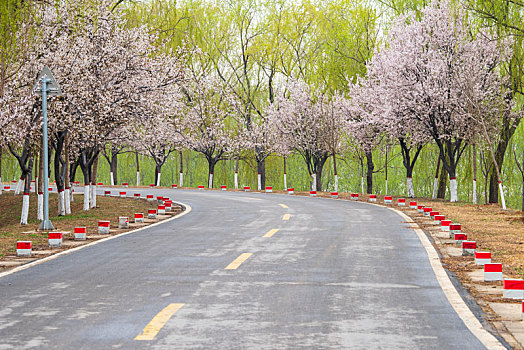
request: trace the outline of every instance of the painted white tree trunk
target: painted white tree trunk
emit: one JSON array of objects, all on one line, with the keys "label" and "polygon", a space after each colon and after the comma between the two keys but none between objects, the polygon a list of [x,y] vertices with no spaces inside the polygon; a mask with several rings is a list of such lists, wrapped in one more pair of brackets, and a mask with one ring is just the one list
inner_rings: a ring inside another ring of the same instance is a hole
[{"label": "painted white tree trunk", "polygon": [[114,179],[114,175],[112,171],[110,173],[110,180],[111,186],[114,186],[115,184]]},{"label": "painted white tree trunk", "polygon": [[414,198],[415,196],[413,184],[413,181],[411,177],[407,177],[406,181],[407,185],[407,190],[409,199],[410,198]]},{"label": "painted white tree trunk", "polygon": [[284,190],[288,191],[287,190],[287,175],[288,174],[284,173]]},{"label": "painted white tree trunk", "polygon": [[313,191],[317,191],[316,184],[317,184],[316,177],[316,173],[313,173],[312,176],[312,189]]},{"label": "painted white tree trunk", "polygon": [[262,188],[261,187],[261,175],[262,174],[258,173],[257,177],[258,183],[257,188],[260,192]]},{"label": "painted white tree trunk", "polygon": [[212,188],[213,186],[213,173],[210,173],[209,176],[208,184],[208,188]]},{"label": "painted white tree trunk", "polygon": [[451,180],[450,178],[450,202],[457,202],[458,200],[458,193],[457,182],[456,178],[452,178]]},{"label": "painted white tree trunk", "polygon": [[364,193],[364,177],[361,177],[361,193]]},{"label": "painted white tree trunk", "polygon": [[70,202],[74,202],[74,188],[71,188],[70,191]]},{"label": "painted white tree trunk", "polygon": [[183,172],[180,172],[179,179],[179,188],[182,188],[183,186]]},{"label": "painted white tree trunk", "polygon": [[23,186],[23,179],[21,179],[23,178],[19,179],[15,190],[15,195],[17,195],[21,193]]},{"label": "painted white tree trunk", "polygon": [[334,175],[335,179],[335,183],[334,192],[338,192],[338,175]]},{"label": "painted white tree trunk", "polygon": [[84,187],[84,201],[83,210],[89,210],[90,208],[90,188],[89,184],[86,184]]},{"label": "painted white tree trunk", "polygon": [[436,199],[438,190],[438,177],[435,177],[434,182],[432,197],[432,199]]},{"label": "painted white tree trunk", "polygon": [[503,210],[505,210],[507,209],[506,206],[504,194],[502,183],[499,180],[499,188],[501,200],[501,205],[502,203]]},{"label": "painted white tree trunk", "polygon": [[388,181],[386,178],[385,183],[385,195],[389,194],[388,193]]},{"label": "painted white tree trunk", "polygon": [[477,186],[476,179],[473,179],[473,196],[472,200],[473,204],[477,204]]},{"label": "painted white tree trunk", "polygon": [[64,216],[65,214],[65,194],[63,190],[58,192],[58,216]]},{"label": "painted white tree trunk", "polygon": [[160,186],[161,175],[160,171],[157,175],[157,177],[156,186]]},{"label": "painted white tree trunk", "polygon": [[71,199],[71,191],[68,187],[67,189],[66,187],[64,195],[65,199],[65,211],[66,215],[72,214],[71,213],[71,205],[70,207]]},{"label": "painted white tree trunk", "polygon": [[20,224],[23,225],[27,225],[28,216],[29,212],[29,195],[28,193],[24,193],[23,198],[23,202],[21,216]]},{"label": "painted white tree trunk", "polygon": [[234,178],[234,185],[236,190],[238,190],[238,172],[235,171]]},{"label": "painted white tree trunk", "polygon": [[97,186],[95,185],[91,185],[90,188],[90,204],[91,208],[96,208],[96,192]]},{"label": "painted white tree trunk", "polygon": [[137,186],[140,186],[140,173],[141,172],[137,171],[136,180]]},{"label": "painted white tree trunk", "polygon": [[42,193],[39,193],[37,197],[37,219],[41,221],[44,220],[43,207],[44,197]]}]

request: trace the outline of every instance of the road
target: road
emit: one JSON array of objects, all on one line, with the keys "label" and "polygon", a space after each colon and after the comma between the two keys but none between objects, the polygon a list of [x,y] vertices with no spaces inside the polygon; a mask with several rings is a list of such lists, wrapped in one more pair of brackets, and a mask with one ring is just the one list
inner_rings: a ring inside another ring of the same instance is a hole
[{"label": "road", "polygon": [[0,349],[196,349],[484,349],[483,345],[467,328],[452,308],[433,273],[425,250],[412,229],[394,212],[385,208],[347,201],[273,194],[251,193],[146,189],[142,193],[163,194],[192,207],[189,214],[166,223],[80,250],[22,271],[0,278]]}]

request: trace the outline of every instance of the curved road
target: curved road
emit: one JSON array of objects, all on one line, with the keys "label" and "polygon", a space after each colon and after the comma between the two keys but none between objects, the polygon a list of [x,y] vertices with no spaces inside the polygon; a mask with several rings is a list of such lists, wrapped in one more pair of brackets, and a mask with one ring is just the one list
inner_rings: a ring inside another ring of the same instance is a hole
[{"label": "curved road", "polygon": [[[13,274],[0,278],[0,349],[34,348],[39,349],[193,349],[197,348],[216,349],[481,349],[485,348],[466,327],[448,302],[433,273],[425,250],[414,232],[397,214],[385,208],[354,202],[271,194],[210,191],[161,190],[126,190],[130,192],[162,194],[193,207],[189,214],[169,222],[77,251]],[[140,334],[150,340],[134,339]]]}]

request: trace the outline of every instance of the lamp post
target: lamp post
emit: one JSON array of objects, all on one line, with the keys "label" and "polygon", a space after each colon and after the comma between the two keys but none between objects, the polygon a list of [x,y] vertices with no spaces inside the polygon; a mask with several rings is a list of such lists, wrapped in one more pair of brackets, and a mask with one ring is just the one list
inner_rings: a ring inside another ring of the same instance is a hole
[{"label": "lamp post", "polygon": [[35,84],[34,92],[42,96],[43,132],[43,154],[42,156],[44,164],[43,174],[44,180],[44,189],[43,193],[44,197],[43,210],[44,217],[40,225],[40,230],[53,230],[54,228],[49,218],[49,184],[48,161],[48,141],[47,118],[47,96],[61,96],[62,93],[57,83],[48,67],[46,65],[39,75]]}]

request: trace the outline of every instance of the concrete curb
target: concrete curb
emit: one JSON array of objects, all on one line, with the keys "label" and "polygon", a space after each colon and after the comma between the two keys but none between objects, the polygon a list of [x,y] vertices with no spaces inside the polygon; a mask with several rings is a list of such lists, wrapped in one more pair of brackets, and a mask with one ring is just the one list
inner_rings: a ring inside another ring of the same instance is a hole
[{"label": "concrete curb", "polygon": [[32,267],[48,261],[53,260],[63,255],[67,255],[75,252],[82,249],[89,247],[111,240],[115,239],[147,229],[153,227],[172,221],[190,213],[192,209],[189,205],[179,202],[174,202],[177,204],[185,208],[183,212],[171,218],[146,226],[116,235],[101,239],[84,245],[60,252],[45,258],[34,261],[29,263],[4,272],[0,273],[0,278],[7,276],[12,274]]}]

